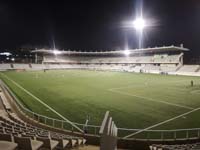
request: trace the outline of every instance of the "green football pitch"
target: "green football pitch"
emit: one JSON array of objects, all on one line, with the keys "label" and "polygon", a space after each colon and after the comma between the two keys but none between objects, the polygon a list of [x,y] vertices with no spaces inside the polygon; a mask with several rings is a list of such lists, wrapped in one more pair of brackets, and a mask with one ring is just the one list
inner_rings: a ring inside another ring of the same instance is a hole
[{"label": "green football pitch", "polygon": [[[36,97],[57,112],[71,121],[85,124],[84,123],[88,115],[90,119],[88,124],[96,125],[100,125],[106,111],[109,110],[114,120],[118,127],[142,129],[147,128],[152,126],[152,129],[171,129],[194,128],[200,128],[200,78],[198,77],[175,76],[165,75],[142,74],[115,72],[77,70],[53,70],[44,72],[42,71],[18,72],[12,71],[0,73],[0,77],[12,90],[24,105],[29,109],[40,114],[56,118],[60,117],[57,115],[36,99]],[[191,88],[191,80],[194,80],[194,86]]]}]

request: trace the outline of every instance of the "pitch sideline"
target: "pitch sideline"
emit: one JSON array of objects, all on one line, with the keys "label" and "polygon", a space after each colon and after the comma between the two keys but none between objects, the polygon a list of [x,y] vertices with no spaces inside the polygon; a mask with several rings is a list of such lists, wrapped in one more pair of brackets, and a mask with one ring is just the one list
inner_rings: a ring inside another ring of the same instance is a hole
[{"label": "pitch sideline", "polygon": [[82,130],[72,122],[59,113],[51,107],[45,103],[40,99],[24,88],[19,84],[13,80],[3,73],[0,73],[10,81],[16,85],[18,87],[29,95],[42,104],[53,112],[66,121],[74,127],[81,132],[83,132],[83,130]]}]

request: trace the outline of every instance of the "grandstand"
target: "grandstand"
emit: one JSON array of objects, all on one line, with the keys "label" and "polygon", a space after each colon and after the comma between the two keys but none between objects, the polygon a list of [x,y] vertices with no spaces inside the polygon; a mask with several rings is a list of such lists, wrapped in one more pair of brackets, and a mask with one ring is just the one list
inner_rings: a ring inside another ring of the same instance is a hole
[{"label": "grandstand", "polygon": [[128,50],[129,54],[128,55],[122,50],[115,51],[97,52],[91,52],[69,51],[61,51],[57,54],[52,50],[48,50],[42,49],[33,51],[36,55],[40,56],[40,60],[42,64],[51,64],[49,68],[54,68],[52,69],[61,68],[63,69],[72,68],[88,69],[105,70],[123,71],[134,72],[155,73],[159,74],[164,73],[164,74],[193,75],[199,75],[200,65],[183,65],[184,53],[190,50],[183,47],[183,44],[179,47],[171,45],[173,46],[167,46],[151,48],[142,49]]},{"label": "grandstand", "polygon": [[183,64],[183,52],[188,51],[188,49],[181,47],[172,46],[169,46],[165,47],[159,47],[142,49],[128,50],[128,55],[125,53],[127,52],[122,50],[118,51],[94,52],[89,52],[67,51],[59,51],[59,54],[55,54],[55,51],[51,50],[42,50],[44,49],[32,51],[34,53],[36,53],[36,55],[40,55],[42,58],[40,59],[42,63],[47,64],[45,63],[58,64],[94,64],[98,65],[105,64],[115,64],[115,65],[119,64],[123,65],[124,64],[140,65],[147,64],[157,65],[164,64],[172,64],[176,65]]},{"label": "grandstand", "polygon": [[36,55],[36,60],[37,64],[0,64],[0,70],[28,70],[61,69],[83,69],[102,70],[121,71],[150,73],[163,74],[199,76],[200,74],[200,65],[184,65],[183,61],[184,53],[190,50],[185,48],[181,45],[180,47],[174,46],[157,47],[153,48],[140,49],[130,50],[128,56],[123,50],[117,51],[95,52],[66,51],[59,51],[58,54],[55,54],[55,50],[47,50],[43,49],[31,51]]}]

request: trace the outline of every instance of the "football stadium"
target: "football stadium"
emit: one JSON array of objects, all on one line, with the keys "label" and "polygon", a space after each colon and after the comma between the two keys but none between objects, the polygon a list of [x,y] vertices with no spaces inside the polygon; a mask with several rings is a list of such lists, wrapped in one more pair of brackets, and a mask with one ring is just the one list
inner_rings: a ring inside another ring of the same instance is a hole
[{"label": "football stadium", "polygon": [[200,54],[199,50],[200,44],[198,40],[200,34],[199,9],[200,3],[194,0],[189,1],[185,0],[172,2],[164,1],[127,0],[126,3],[118,0],[100,1],[81,1],[39,2],[31,1],[0,2],[1,30],[0,41],[0,150],[137,150],[200,150]]},{"label": "football stadium", "polygon": [[[131,50],[127,51],[89,52],[47,50],[43,49],[39,50],[35,50],[31,52],[36,56],[35,63],[29,64],[16,63],[8,64],[0,64],[1,74],[0,73],[2,90],[12,97],[16,102],[18,108],[21,113],[30,119],[33,119],[40,124],[46,125],[57,129],[80,133],[84,133],[86,139],[92,136],[99,137],[99,133],[102,121],[107,110],[117,126],[117,137],[122,140],[121,145],[127,141],[141,140],[154,141],[198,139],[200,135],[200,121],[198,121],[199,114],[200,79],[200,65],[185,65],[183,62],[184,53],[190,51],[182,46],[170,46]],[[97,144],[92,139],[91,144]]]}]

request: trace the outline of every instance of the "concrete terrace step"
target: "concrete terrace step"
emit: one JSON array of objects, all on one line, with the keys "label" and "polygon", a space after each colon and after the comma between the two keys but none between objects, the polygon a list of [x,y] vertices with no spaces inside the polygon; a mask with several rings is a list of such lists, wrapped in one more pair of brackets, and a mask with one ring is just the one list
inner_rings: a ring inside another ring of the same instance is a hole
[{"label": "concrete terrace step", "polygon": [[[99,146],[95,146],[87,145],[88,146],[81,147],[77,147],[77,150],[99,150],[101,148]],[[125,149],[119,149],[118,147],[118,150],[127,150]],[[75,149],[74,148],[74,150],[75,150]]]}]

